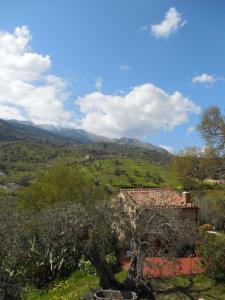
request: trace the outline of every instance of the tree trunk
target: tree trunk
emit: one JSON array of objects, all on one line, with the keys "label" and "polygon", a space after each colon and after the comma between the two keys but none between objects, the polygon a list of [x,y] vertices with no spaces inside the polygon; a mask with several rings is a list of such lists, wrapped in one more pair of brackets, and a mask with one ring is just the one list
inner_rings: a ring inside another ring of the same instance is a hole
[{"label": "tree trunk", "polygon": [[124,284],[125,284],[126,288],[129,290],[135,291],[140,297],[146,297],[150,300],[154,300],[155,298],[153,293],[153,289],[149,283],[145,280],[143,276],[144,260],[145,257],[144,252],[139,249],[132,254],[130,269],[129,269],[127,278]]},{"label": "tree trunk", "polygon": [[100,280],[100,286],[104,289],[122,290],[124,287],[122,284],[115,279],[114,274],[111,268],[107,262],[95,253],[93,253],[87,257],[91,262],[95,268],[99,276]]}]

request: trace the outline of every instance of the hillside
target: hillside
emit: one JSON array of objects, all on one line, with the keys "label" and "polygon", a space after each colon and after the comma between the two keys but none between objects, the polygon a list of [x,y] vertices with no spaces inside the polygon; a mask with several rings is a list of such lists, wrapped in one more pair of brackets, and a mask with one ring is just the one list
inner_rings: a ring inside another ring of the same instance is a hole
[{"label": "hillside", "polygon": [[[28,124],[24,124],[20,122],[14,121],[6,121],[0,120],[0,141],[19,141],[17,140],[23,141],[34,142],[32,141],[51,144],[52,143],[57,145],[71,143],[71,141],[65,138],[59,136],[53,133],[47,131],[43,129],[38,128]],[[77,143],[79,143],[78,140]]]},{"label": "hillside", "polygon": [[25,131],[26,134],[32,133],[35,136],[41,137],[45,140],[47,136],[54,140],[56,139],[60,140],[73,142],[77,144],[96,144],[96,143],[100,144],[102,143],[111,145],[111,144],[115,145],[119,145],[137,148],[159,152],[165,154],[169,153],[163,148],[152,144],[147,142],[143,142],[137,139],[124,137],[116,139],[117,138],[109,138],[102,136],[97,135],[82,129],[77,129],[65,128],[52,125],[38,125],[31,122],[25,122],[13,120],[8,121],[4,121],[4,123],[12,125],[15,129]]},{"label": "hillside", "polygon": [[[39,127],[54,133],[60,136],[68,138],[73,140],[78,141],[82,144],[104,143],[123,145],[140,148],[144,149],[149,150],[157,151],[163,153],[168,153],[164,148],[150,144],[152,143],[143,142],[137,139],[124,137],[122,138],[108,138],[94,134],[82,129],[77,129],[61,128],[56,126],[48,125],[38,125],[38,127]],[[32,126],[37,126],[37,125],[32,124],[34,125]]]},{"label": "hillside", "polygon": [[[43,129],[35,127],[31,124],[23,123],[15,121],[4,121],[0,120],[0,170],[7,174],[0,177],[0,184],[5,184],[13,182],[18,183],[28,182],[34,178],[39,171],[61,160],[66,164],[81,168],[87,177],[93,178],[96,184],[101,184],[107,188],[173,186],[177,184],[169,168],[170,162],[172,155],[163,149],[150,144],[146,145],[140,141],[126,138],[113,142],[104,141],[83,143],[79,140],[71,139],[68,137],[63,137]],[[81,131],[82,136],[85,133]]]},{"label": "hillside", "polygon": [[88,161],[83,162],[80,166],[85,175],[92,178],[97,185],[102,185],[107,188],[117,189],[120,188],[151,187],[173,187],[179,185],[175,177],[172,173],[169,167],[163,166],[144,159],[132,159],[123,157],[121,158],[111,158],[102,160]]}]

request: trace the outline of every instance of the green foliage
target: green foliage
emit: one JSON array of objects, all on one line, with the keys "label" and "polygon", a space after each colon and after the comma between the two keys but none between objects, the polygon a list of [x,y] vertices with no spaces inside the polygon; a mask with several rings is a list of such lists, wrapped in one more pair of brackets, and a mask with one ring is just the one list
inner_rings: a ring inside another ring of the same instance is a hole
[{"label": "green foliage", "polygon": [[185,276],[179,277],[170,278],[156,281],[155,286],[156,290],[160,290],[162,292],[158,294],[156,300],[180,300],[201,299],[210,300],[208,299],[225,300],[225,284],[216,282],[212,279],[203,274],[202,275],[198,275],[190,277]]},{"label": "green foliage", "polygon": [[[98,287],[99,278],[97,276],[86,274],[80,271],[77,271],[73,273],[72,272],[71,276],[66,279],[57,280],[52,283],[49,289],[44,290],[44,289],[40,290],[30,287],[24,289],[23,293],[20,300],[53,300],[51,299],[58,300],[79,300],[81,299],[94,289]],[[126,279],[127,273],[123,271],[116,274],[116,279],[122,282]]]},{"label": "green foliage", "polygon": [[198,124],[198,129],[202,136],[208,144],[216,148],[223,153],[224,153],[225,147],[225,122],[224,117],[221,113],[220,108],[216,106],[211,106],[203,112],[199,126]]},{"label": "green foliage", "polygon": [[198,247],[198,251],[201,257],[203,266],[207,272],[209,276],[211,276],[213,279],[225,281],[225,240],[224,236],[219,236],[215,234],[211,234],[207,232],[203,234]]},{"label": "green foliage", "polygon": [[58,164],[40,173],[36,180],[32,182],[30,186],[20,192],[20,202],[24,207],[39,210],[52,205],[55,203],[70,203],[79,202],[85,199],[89,199],[90,197],[95,198],[103,196],[99,194],[99,189],[96,189],[92,183],[83,176],[81,172],[68,166],[62,164]]},{"label": "green foliage", "polygon": [[[176,187],[179,185],[174,175],[169,168],[154,164],[149,161],[136,159],[130,159],[125,157],[120,159],[114,158],[109,158],[102,160],[97,160],[93,163],[92,161],[87,164],[81,164],[80,167],[85,176],[89,178],[98,178],[102,186],[110,186],[113,188],[121,188],[144,187],[166,187],[171,186]],[[101,164],[101,168],[99,167]]]},{"label": "green foliage", "polygon": [[210,177],[215,179],[219,176],[218,171],[219,166],[221,162],[219,157],[218,157],[216,152],[210,147],[206,148],[204,152],[200,149],[193,147],[184,149],[179,155],[178,155],[173,158],[172,163],[172,168],[174,173],[179,181],[185,189],[194,190],[203,190],[211,186],[204,180]]},{"label": "green foliage", "polygon": [[225,225],[225,192],[224,188],[219,189],[221,190],[214,189],[210,191],[197,191],[192,193],[193,197],[192,197],[194,202],[200,207],[199,214],[199,218],[200,224],[204,224],[208,223],[213,225],[215,226],[217,230],[223,230]]},{"label": "green foliage", "polygon": [[77,271],[72,274],[68,279],[61,280],[57,280],[53,282],[49,289],[43,290],[45,289],[39,290],[31,287],[25,288],[22,294],[21,300],[53,300],[51,299],[60,300],[79,300],[83,297],[89,292],[93,289],[98,287],[98,278],[94,276],[90,275],[85,275],[81,272]]},{"label": "green foliage", "polygon": [[95,276],[97,275],[96,270],[91,263],[90,260],[85,259],[85,258],[82,254],[82,256],[79,261],[78,268],[79,272],[84,275],[90,275]]}]

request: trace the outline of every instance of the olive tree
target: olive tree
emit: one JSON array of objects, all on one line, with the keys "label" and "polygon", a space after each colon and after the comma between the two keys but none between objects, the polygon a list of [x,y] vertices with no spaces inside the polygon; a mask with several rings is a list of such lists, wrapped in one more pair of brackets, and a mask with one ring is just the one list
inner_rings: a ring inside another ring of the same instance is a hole
[{"label": "olive tree", "polygon": [[116,225],[117,229],[120,234],[121,238],[125,240],[132,253],[130,267],[127,278],[124,284],[129,290],[133,290],[139,293],[140,296],[148,297],[148,299],[154,299],[153,293],[153,289],[150,283],[146,281],[143,275],[143,270],[146,257],[155,257],[155,256],[172,259],[184,253],[185,248],[193,248],[197,234],[196,225],[182,217],[182,213],[172,207],[166,206],[156,206],[153,202],[141,204],[137,207],[124,204],[123,200],[116,199],[118,216],[118,221]]}]

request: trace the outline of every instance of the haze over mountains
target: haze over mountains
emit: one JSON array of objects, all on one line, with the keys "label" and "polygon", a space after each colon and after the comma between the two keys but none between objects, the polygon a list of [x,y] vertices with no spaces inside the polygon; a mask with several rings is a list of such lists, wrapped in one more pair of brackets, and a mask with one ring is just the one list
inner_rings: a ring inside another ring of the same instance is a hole
[{"label": "haze over mountains", "polygon": [[159,152],[163,154],[169,154],[164,148],[153,145],[152,144],[143,142],[137,139],[129,138],[125,137],[118,139],[112,139],[101,136],[96,135],[82,129],[77,129],[63,128],[52,125],[37,125],[30,122],[25,122],[14,120],[0,120],[0,140],[34,140],[38,141],[39,140],[47,142],[62,143],[90,144],[99,143],[107,143],[114,144],[118,145],[139,148],[147,150]]}]

